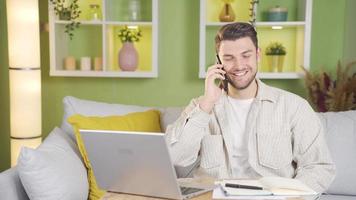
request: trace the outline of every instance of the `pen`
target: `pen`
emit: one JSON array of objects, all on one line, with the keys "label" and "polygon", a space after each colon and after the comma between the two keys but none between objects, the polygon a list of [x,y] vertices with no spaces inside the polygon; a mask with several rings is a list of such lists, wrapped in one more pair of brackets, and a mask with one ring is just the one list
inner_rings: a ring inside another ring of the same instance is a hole
[{"label": "pen", "polygon": [[264,190],[262,189],[264,188],[255,186],[243,185],[239,184],[225,183],[225,187],[238,188],[245,189],[260,190]]}]

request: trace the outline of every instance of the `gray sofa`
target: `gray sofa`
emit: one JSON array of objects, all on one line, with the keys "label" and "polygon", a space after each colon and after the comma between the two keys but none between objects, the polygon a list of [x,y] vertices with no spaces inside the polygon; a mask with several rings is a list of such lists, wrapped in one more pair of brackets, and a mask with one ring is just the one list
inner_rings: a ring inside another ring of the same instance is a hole
[{"label": "gray sofa", "polygon": [[[356,111],[348,111],[346,112],[340,112],[318,113],[325,128],[326,137],[329,148],[337,169],[337,174],[334,181],[326,193],[322,195],[321,199],[326,200],[356,200]],[[79,99],[72,97],[65,97],[63,101],[64,105],[64,114],[62,124],[60,128],[74,140],[74,136],[70,125],[65,121],[68,117],[76,113],[88,116],[98,116],[119,115],[151,109],[153,107],[146,107],[130,105],[114,104],[110,104]],[[23,187],[16,166],[1,173],[0,174],[0,199],[13,200],[29,199]],[[172,123],[179,115],[182,110],[182,108],[158,108],[161,112],[161,122],[162,130],[165,130],[168,124]]]}]

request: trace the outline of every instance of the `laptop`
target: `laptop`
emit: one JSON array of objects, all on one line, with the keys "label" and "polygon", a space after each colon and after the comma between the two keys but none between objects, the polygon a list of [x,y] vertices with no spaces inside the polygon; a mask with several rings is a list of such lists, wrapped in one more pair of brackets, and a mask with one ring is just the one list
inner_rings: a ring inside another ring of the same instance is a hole
[{"label": "laptop", "polygon": [[185,199],[190,198],[211,190],[212,188],[203,188],[180,187],[170,156],[167,144],[163,133],[134,132],[122,131],[88,130],[80,130],[81,135],[97,182],[99,187],[107,191],[157,197],[173,199]]}]

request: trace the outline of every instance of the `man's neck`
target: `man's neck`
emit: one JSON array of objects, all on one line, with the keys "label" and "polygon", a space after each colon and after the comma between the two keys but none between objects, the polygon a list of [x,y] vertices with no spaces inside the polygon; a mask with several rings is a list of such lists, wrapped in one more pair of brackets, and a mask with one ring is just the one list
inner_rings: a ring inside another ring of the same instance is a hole
[{"label": "man's neck", "polygon": [[230,97],[238,99],[250,99],[256,97],[257,93],[257,88],[258,90],[257,84],[257,80],[255,79],[247,88],[243,89],[236,89],[230,86],[228,90],[229,91],[228,94]]}]

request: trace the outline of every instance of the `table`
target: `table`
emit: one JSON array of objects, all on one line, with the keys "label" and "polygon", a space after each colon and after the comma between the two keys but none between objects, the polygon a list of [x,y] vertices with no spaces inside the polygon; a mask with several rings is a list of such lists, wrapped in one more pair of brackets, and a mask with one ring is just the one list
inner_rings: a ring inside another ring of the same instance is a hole
[{"label": "table", "polygon": [[[127,194],[119,193],[115,193],[107,192],[101,200],[158,200],[163,198],[151,197],[143,196]],[[198,185],[201,187],[211,187],[214,185],[215,179],[209,178],[210,177],[207,177],[203,178],[197,178],[193,179],[189,178],[185,179],[179,179],[179,181],[180,185],[185,186],[189,186],[193,187]],[[211,200],[212,198],[212,192],[209,192],[202,194],[191,199],[194,200]],[[303,200],[303,198],[288,198],[288,200]]]},{"label": "table", "polygon": [[[195,186],[204,187],[213,188],[214,186],[215,179],[214,179],[210,177],[202,177],[198,178],[191,178],[179,179],[178,181],[180,185],[188,187],[197,187]],[[160,199],[162,198],[152,197],[143,196],[118,193],[113,193],[107,192],[101,200],[149,200]],[[202,194],[191,199],[194,200],[208,200],[212,199],[212,192],[209,192]]]}]

